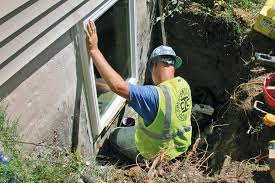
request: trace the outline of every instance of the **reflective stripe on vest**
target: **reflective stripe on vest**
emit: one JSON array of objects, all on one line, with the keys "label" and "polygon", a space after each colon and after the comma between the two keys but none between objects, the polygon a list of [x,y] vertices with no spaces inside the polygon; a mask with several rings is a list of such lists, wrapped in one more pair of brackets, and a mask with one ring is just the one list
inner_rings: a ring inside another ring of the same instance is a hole
[{"label": "reflective stripe on vest", "polygon": [[161,85],[160,86],[160,87],[162,90],[164,94],[166,103],[166,111],[164,125],[163,133],[164,135],[169,134],[170,130],[170,126],[172,113],[172,106],[171,97],[166,87],[167,86]]},{"label": "reflective stripe on vest", "polygon": [[183,136],[185,132],[189,132],[192,128],[192,126],[191,125],[175,132],[171,132],[170,134],[170,128],[172,112],[172,106],[171,97],[165,85],[160,85],[160,87],[162,90],[164,94],[165,98],[165,105],[166,105],[165,109],[166,111],[164,125],[163,133],[161,135],[159,134],[154,133],[148,130],[143,127],[141,127],[144,133],[152,138],[163,140],[167,140],[173,138],[177,136]]}]

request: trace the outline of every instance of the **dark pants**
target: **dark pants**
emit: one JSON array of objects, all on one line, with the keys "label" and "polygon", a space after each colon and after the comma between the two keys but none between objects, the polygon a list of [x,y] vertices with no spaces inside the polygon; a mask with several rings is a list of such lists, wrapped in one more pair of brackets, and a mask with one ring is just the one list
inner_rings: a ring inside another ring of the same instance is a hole
[{"label": "dark pants", "polygon": [[131,126],[129,127],[119,127],[115,128],[113,132],[111,133],[109,138],[110,142],[117,150],[130,159],[130,160],[135,161],[138,155],[139,154],[135,144],[135,132],[136,128],[135,126]]}]

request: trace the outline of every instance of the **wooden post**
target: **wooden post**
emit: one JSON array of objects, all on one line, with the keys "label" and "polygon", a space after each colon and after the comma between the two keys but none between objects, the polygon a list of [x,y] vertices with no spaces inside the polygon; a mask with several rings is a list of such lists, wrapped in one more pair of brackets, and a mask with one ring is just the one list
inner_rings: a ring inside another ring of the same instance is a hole
[{"label": "wooden post", "polygon": [[161,20],[160,18],[161,23],[160,21],[161,25],[161,30],[163,45],[167,45],[167,40],[166,35],[165,28],[164,24],[165,18],[163,14],[163,0],[158,0],[159,10]]}]

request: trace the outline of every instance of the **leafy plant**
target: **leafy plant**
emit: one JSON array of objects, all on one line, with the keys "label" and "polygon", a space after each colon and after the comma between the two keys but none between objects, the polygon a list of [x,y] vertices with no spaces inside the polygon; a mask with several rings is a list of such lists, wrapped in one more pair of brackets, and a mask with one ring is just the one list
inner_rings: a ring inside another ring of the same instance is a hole
[{"label": "leafy plant", "polygon": [[231,6],[235,8],[240,8],[244,10],[249,11],[253,13],[254,13],[260,10],[260,9],[263,5],[265,1],[266,0],[241,0],[243,1],[235,0],[225,0],[226,3]]},{"label": "leafy plant", "polygon": [[81,175],[84,174],[90,176],[102,177],[105,181],[113,182],[115,175],[115,169],[112,167],[105,167],[104,169],[96,164],[94,157],[89,157],[81,159],[80,152],[79,150],[77,154],[70,153],[66,150],[56,146],[51,146],[44,144],[37,144],[36,150],[30,154],[25,152],[23,144],[27,142],[22,142],[20,137],[17,132],[18,123],[9,120],[6,114],[6,107],[0,106],[0,149],[11,159],[8,165],[0,164],[0,182],[26,182],[30,183],[45,182],[58,183],[62,182],[66,183],[77,182]]}]

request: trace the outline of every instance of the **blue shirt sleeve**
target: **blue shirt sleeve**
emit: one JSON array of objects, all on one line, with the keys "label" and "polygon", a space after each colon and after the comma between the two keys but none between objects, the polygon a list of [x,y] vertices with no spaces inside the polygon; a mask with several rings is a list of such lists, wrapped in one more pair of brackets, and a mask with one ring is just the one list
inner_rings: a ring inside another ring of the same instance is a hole
[{"label": "blue shirt sleeve", "polygon": [[159,98],[157,89],[153,86],[152,85],[140,86],[129,84],[129,104],[144,120],[145,126],[149,126],[153,121],[155,118],[158,111],[158,104]]}]

